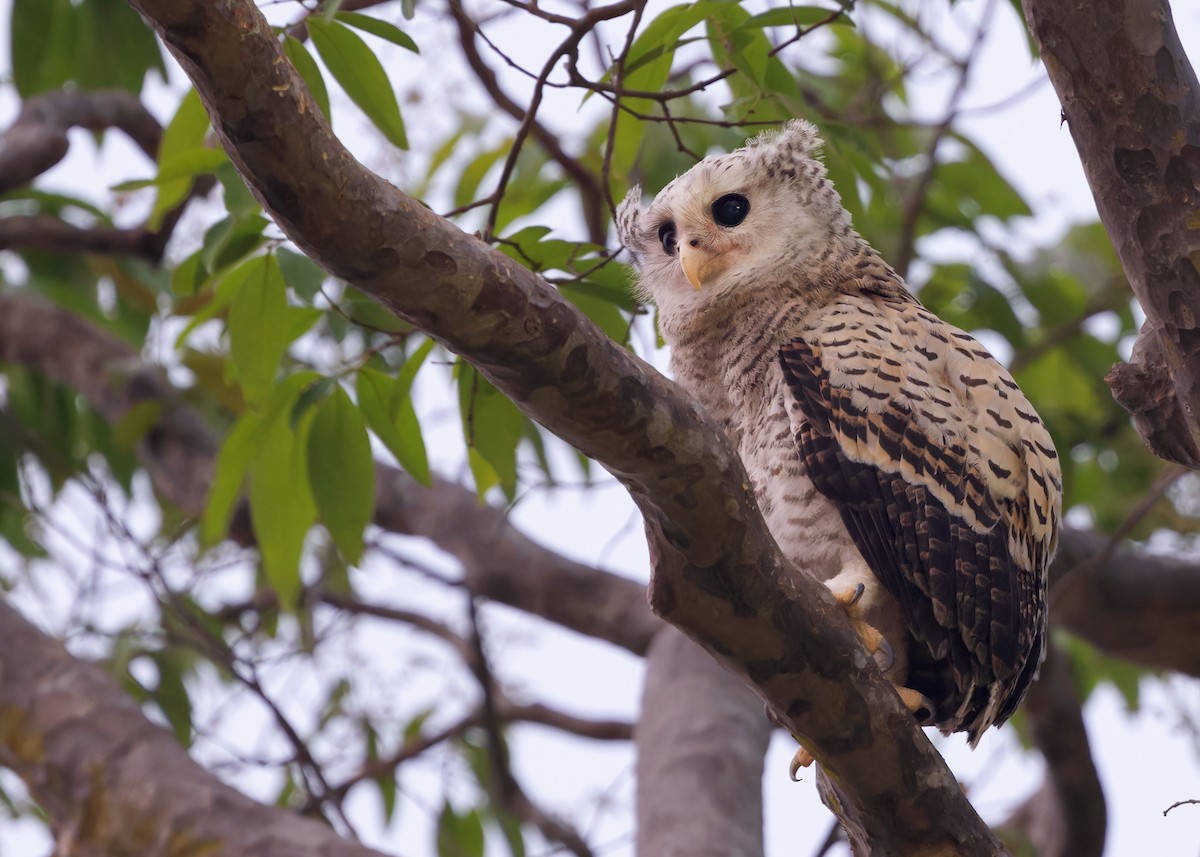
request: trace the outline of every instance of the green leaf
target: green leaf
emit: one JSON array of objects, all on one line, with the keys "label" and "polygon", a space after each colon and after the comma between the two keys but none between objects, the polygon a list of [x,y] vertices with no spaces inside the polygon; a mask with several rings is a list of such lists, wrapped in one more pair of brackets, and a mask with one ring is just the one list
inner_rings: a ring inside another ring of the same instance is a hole
[{"label": "green leaf", "polygon": [[295,294],[304,301],[311,302],[320,290],[328,275],[308,257],[284,248],[276,250],[276,256],[285,281]]},{"label": "green leaf", "polygon": [[1074,420],[1086,420],[1093,414],[1100,412],[1101,401],[1096,391],[1094,379],[1080,369],[1063,349],[1055,349],[1046,353],[1016,373],[1016,380],[1047,423]]},{"label": "green leaf", "polygon": [[126,449],[132,449],[159,420],[162,414],[162,403],[154,400],[145,400],[134,405],[112,426],[113,440],[120,446]]},{"label": "green leaf", "polygon": [[201,258],[204,269],[209,272],[217,272],[239,261],[262,246],[266,240],[264,231],[270,222],[264,215],[256,214],[243,217],[231,215],[212,225],[205,233]]},{"label": "green leaf", "polygon": [[[772,9],[752,16],[738,25],[737,29],[745,29],[771,27],[794,26],[808,27],[826,20],[834,10],[813,6],[789,6]],[[853,21],[844,13],[829,23],[853,26]]]},{"label": "green leaf", "polygon": [[[28,187],[14,189],[0,195],[0,202],[5,204],[0,210],[1,215],[11,210],[12,214],[42,213],[61,216],[65,209],[73,208],[86,213],[106,223],[112,222],[107,213],[86,200],[66,194],[50,192]],[[22,203],[33,203],[33,206],[22,205]]]},{"label": "green leaf", "polygon": [[511,140],[506,140],[494,148],[482,152],[463,168],[454,193],[454,204],[456,208],[464,206],[474,201],[479,186],[487,174],[500,158],[506,155],[511,148]]},{"label": "green leaf", "polygon": [[291,332],[287,313],[286,290],[281,271],[273,255],[263,255],[250,261],[251,269],[238,288],[229,310],[228,327],[233,364],[248,401],[260,402],[272,391],[279,366],[291,340]]},{"label": "green leaf", "polygon": [[484,831],[482,821],[477,811],[472,810],[459,815],[450,804],[446,803],[438,818],[437,835],[437,849],[438,857],[483,857],[484,849]]},{"label": "green leaf", "polygon": [[629,321],[613,304],[573,285],[560,286],[560,292],[586,315],[611,338],[616,342],[624,344],[627,339],[630,327]]},{"label": "green leaf", "polygon": [[300,392],[315,380],[315,373],[307,372],[290,376],[271,396],[264,411],[262,425],[249,476],[249,497],[252,523],[262,558],[267,580],[279,595],[281,605],[288,609],[293,606],[300,587],[299,564],[305,538],[316,517],[316,509],[309,487],[306,450],[309,419],[304,420],[293,430],[288,417]]},{"label": "green leaf", "polygon": [[374,512],[374,464],[363,416],[344,390],[338,385],[331,395],[317,406],[308,435],[307,453],[309,482],[320,518],[348,563],[357,564],[361,559],[363,548],[363,532]]},{"label": "green leaf", "polygon": [[426,339],[406,360],[397,376],[396,386],[389,401],[389,412],[393,417],[397,412],[398,408],[402,401],[410,399],[411,389],[417,374],[436,344],[432,339]]},{"label": "green leaf", "polygon": [[[394,816],[398,791],[395,776],[387,772],[373,778],[380,792],[383,813],[385,821],[390,821]],[[367,761],[376,762],[379,758],[379,743],[378,734],[373,725],[368,720],[364,719],[362,725],[365,737]]]},{"label": "green leaf", "polygon": [[495,816],[496,822],[508,846],[512,857],[526,857],[527,851],[520,821],[508,812],[498,811]]},{"label": "green leaf", "polygon": [[184,681],[185,659],[173,656],[169,651],[158,651],[150,656],[157,668],[158,676],[158,684],[151,693],[151,697],[170,725],[177,741],[185,748],[191,745],[192,727],[192,708]]},{"label": "green leaf", "polygon": [[394,392],[401,386],[382,373],[369,367],[365,367],[359,371],[356,391],[360,408],[370,428],[393,455],[405,471],[426,486],[431,484],[427,455],[419,423],[410,399],[406,396],[397,400]]},{"label": "green leaf", "polygon": [[311,95],[327,121],[332,121],[329,95],[321,70],[303,43],[293,37],[285,35],[283,46],[285,54],[305,83]]},{"label": "green leaf", "polygon": [[[194,87],[185,95],[171,120],[165,129],[159,145],[158,162],[160,166],[182,156],[185,151],[201,148],[210,127],[209,117]],[[193,178],[186,176],[177,179],[173,182],[159,186],[149,223],[151,228],[159,228],[164,215],[176,207],[189,192]]]},{"label": "green leaf", "polygon": [[241,493],[243,484],[256,453],[262,422],[261,416],[247,411],[237,421],[227,436],[218,455],[208,499],[200,521],[200,542],[203,547],[212,547],[224,539],[231,521],[236,502]]},{"label": "green leaf", "polygon": [[72,75],[75,10],[69,0],[13,0],[10,21],[10,59],[13,82],[21,98],[28,98],[38,93],[60,89]]},{"label": "green leaf", "polygon": [[223,202],[228,213],[240,219],[248,218],[261,212],[261,207],[257,200],[231,162],[227,160],[214,170],[216,176],[222,187],[223,193]]},{"label": "green leaf", "polygon": [[358,13],[341,11],[334,16],[336,20],[369,33],[415,53],[420,53],[419,48],[413,39],[394,25],[383,20]]},{"label": "green leaf", "polygon": [[361,38],[336,21],[326,22],[314,18],[308,20],[308,28],[314,45],[330,71],[349,96],[393,144],[402,149],[408,148],[405,128],[393,88],[380,61]]},{"label": "green leaf", "polygon": [[[226,309],[240,290],[243,283],[248,279],[255,276],[262,276],[263,257],[253,257],[220,274],[208,300],[193,311],[192,319],[176,339],[175,347],[180,348],[194,330]],[[197,262],[197,276],[201,277],[200,283],[204,283],[205,273],[203,265]],[[203,251],[198,255],[203,256]]]},{"label": "green leaf", "polygon": [[83,89],[121,88],[136,94],[141,92],[146,73],[154,68],[165,81],[166,71],[157,41],[151,30],[129,4],[123,0],[87,0],[76,5],[75,79]]},{"label": "green leaf", "polygon": [[[700,0],[696,3],[674,6],[664,11],[651,21],[633,43],[626,59],[626,86],[635,89],[657,89],[662,87],[668,79],[678,41],[685,33],[719,10],[723,3],[718,0]],[[643,66],[642,61],[652,56],[654,61]]]},{"label": "green leaf", "polygon": [[326,399],[338,385],[338,380],[333,377],[322,377],[309,386],[301,393],[291,411],[290,418],[290,423],[294,431],[300,422],[311,409]]},{"label": "green leaf", "polygon": [[199,147],[175,153],[161,160],[158,173],[153,178],[130,180],[111,186],[114,191],[125,192],[151,186],[160,186],[172,183],[184,178],[191,179],[199,175],[213,172],[220,166],[229,162],[224,150],[204,147]]},{"label": "green leaf", "polygon": [[1079,691],[1080,699],[1086,701],[1098,685],[1105,683],[1111,684],[1123,697],[1128,711],[1137,712],[1139,705],[1140,678],[1149,672],[1129,662],[1108,657],[1086,642],[1069,634],[1059,632],[1054,635],[1055,643],[1063,647],[1071,660],[1074,675]]},{"label": "green leaf", "polygon": [[518,408],[469,364],[459,363],[459,394],[464,433],[468,448],[468,462],[476,479],[476,487],[480,497],[493,485],[498,484],[510,500],[515,496],[517,478],[516,461],[516,448],[523,434],[526,418]]}]

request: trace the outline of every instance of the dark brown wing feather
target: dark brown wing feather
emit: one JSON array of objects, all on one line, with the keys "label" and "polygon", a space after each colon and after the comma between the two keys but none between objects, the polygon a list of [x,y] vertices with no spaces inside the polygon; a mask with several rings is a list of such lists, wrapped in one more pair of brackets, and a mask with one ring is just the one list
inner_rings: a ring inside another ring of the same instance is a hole
[{"label": "dark brown wing feather", "polygon": [[[962,447],[936,448],[911,419],[910,405],[896,398],[871,415],[854,404],[848,391],[831,385],[818,353],[803,340],[796,338],[779,351],[785,379],[805,417],[795,433],[798,451],[817,490],[835,502],[847,529],[869,566],[899,603],[913,637],[921,645],[911,646],[909,685],[929,697],[937,706],[933,722],[947,731],[968,731],[973,744],[987,726],[1000,723],[1012,714],[1034,676],[1044,643],[1044,618],[1030,623],[1021,611],[1041,598],[1033,576],[1015,567],[1010,557],[1007,531],[993,495],[974,482]],[[910,464],[918,477],[941,478],[939,485],[957,485],[953,499],[972,504],[976,525],[971,527],[917,480],[901,477],[899,462]],[[897,463],[896,472],[849,459],[837,436],[877,443]]]}]

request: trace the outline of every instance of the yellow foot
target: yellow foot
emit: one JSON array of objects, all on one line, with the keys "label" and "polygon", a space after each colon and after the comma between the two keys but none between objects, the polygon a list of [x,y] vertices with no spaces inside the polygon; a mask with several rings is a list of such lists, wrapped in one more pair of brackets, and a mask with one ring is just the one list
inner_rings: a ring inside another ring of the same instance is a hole
[{"label": "yellow foot", "polygon": [[930,699],[923,694],[911,688],[896,685],[895,689],[906,708],[915,715],[922,724],[926,723],[936,714],[936,708]]},{"label": "yellow foot", "polygon": [[835,600],[844,608],[854,630],[870,654],[882,656],[875,658],[882,672],[889,670],[895,663],[895,653],[888,641],[877,629],[862,618],[862,609],[858,604],[865,590],[864,584],[860,583],[858,585],[833,593]]}]

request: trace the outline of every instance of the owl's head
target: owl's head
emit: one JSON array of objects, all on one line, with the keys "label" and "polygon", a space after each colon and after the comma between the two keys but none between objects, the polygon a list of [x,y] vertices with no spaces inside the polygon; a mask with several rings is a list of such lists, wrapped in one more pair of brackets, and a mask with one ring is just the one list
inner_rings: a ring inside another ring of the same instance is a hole
[{"label": "owl's head", "polygon": [[801,276],[816,259],[854,237],[847,214],[818,157],[821,140],[815,127],[805,120],[792,120],[777,132],[764,133],[732,153],[707,157],[663,189],[648,208],[641,207],[641,187],[633,187],[617,211],[617,226],[622,243],[632,252],[641,290],[658,305],[661,314],[694,311],[719,304],[730,295],[770,284],[803,283],[811,278]]}]

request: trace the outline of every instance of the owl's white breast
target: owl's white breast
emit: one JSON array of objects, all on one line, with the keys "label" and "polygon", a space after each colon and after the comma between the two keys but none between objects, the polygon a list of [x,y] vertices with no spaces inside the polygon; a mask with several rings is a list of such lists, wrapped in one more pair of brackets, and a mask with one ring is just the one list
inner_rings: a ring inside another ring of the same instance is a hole
[{"label": "owl's white breast", "polygon": [[820,580],[828,580],[859,554],[834,505],[817,490],[806,474],[795,443],[784,401],[786,387],[777,356],[778,348],[799,320],[781,312],[755,319],[754,304],[747,304],[702,323],[663,331],[672,346],[671,367],[677,382],[696,398],[723,427],[743,461],[768,527],[787,559]]}]

